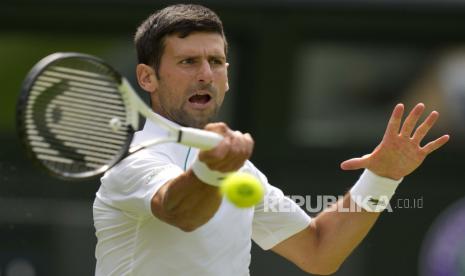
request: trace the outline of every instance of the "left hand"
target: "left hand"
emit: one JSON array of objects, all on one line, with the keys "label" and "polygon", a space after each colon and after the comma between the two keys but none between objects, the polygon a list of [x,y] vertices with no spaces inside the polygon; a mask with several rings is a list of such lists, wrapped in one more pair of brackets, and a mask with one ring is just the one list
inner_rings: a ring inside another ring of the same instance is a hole
[{"label": "left hand", "polygon": [[435,111],[431,112],[427,118],[415,129],[415,127],[425,108],[424,104],[420,103],[415,106],[407,117],[402,126],[401,124],[404,108],[403,104],[398,104],[394,109],[390,119],[382,141],[374,150],[373,152],[362,157],[347,160],[341,163],[342,170],[353,170],[365,168],[380,176],[398,180],[412,172],[419,167],[428,154],[443,146],[449,139],[449,135],[444,135],[422,147],[420,143],[437,120],[439,113]]}]

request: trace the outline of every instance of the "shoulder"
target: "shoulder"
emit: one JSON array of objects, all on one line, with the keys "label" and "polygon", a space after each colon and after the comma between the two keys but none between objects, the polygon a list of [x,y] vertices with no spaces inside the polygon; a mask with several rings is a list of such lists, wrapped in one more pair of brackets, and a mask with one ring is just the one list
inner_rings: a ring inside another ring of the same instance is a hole
[{"label": "shoulder", "polygon": [[127,212],[139,215],[151,215],[150,203],[153,196],[167,181],[176,177],[183,173],[182,169],[170,160],[170,156],[163,153],[146,150],[142,150],[129,156],[124,159],[114,167],[106,172],[101,179],[101,184],[96,196],[108,205]]},{"label": "shoulder", "polygon": [[251,174],[259,180],[265,189],[265,194],[264,198],[275,197],[282,197],[283,195],[282,191],[278,188],[269,183],[269,181],[265,174],[261,171],[250,161],[246,161],[246,162],[240,171],[242,172]]},{"label": "shoulder", "polygon": [[158,172],[168,169],[166,168],[174,169],[181,172],[183,170],[178,165],[176,161],[176,155],[171,154],[162,147],[151,148],[142,150],[128,156],[106,172],[101,179],[101,184],[108,189],[114,190],[122,188],[123,185],[125,189],[129,188],[128,183],[134,185],[148,183]]},{"label": "shoulder", "polygon": [[116,174],[123,173],[129,170],[130,171],[138,170],[155,165],[172,164],[176,165],[181,166],[185,159],[187,154],[188,154],[189,148],[175,143],[165,143],[143,149],[133,154],[131,154],[126,157],[107,172],[111,174]]},{"label": "shoulder", "polygon": [[253,175],[256,177],[260,180],[265,180],[267,183],[267,178],[264,173],[261,172],[251,161],[247,160],[244,165],[240,170],[240,172],[248,173]]}]

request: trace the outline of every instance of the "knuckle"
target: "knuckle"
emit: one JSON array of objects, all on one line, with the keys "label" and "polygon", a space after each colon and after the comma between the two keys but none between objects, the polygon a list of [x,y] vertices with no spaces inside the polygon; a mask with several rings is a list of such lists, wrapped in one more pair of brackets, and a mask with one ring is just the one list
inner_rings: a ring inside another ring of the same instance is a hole
[{"label": "knuckle", "polygon": [[218,122],[214,123],[210,123],[206,125],[204,129],[207,130],[216,132],[221,134],[226,133],[229,129],[227,125],[225,123],[221,122]]},{"label": "knuckle", "polygon": [[226,136],[223,140],[222,142],[223,146],[230,148],[231,148],[233,144],[233,140],[232,137],[228,136]]},{"label": "knuckle", "polygon": [[209,123],[203,128],[206,130],[211,130],[215,129],[215,125],[218,123]]},{"label": "knuckle", "polygon": [[216,123],[218,124],[216,125],[219,131],[220,130],[222,132],[226,132],[230,129],[229,128],[225,123],[221,122],[218,122],[220,123]]},{"label": "knuckle", "polygon": [[250,143],[253,147],[255,143],[255,142],[251,135],[248,133],[247,134],[246,132],[245,137],[249,144]]}]

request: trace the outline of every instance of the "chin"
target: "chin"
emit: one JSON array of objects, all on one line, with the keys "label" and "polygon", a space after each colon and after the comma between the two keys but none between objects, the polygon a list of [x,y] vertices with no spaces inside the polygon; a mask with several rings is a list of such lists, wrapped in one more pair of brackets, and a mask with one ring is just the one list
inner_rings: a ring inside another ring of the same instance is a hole
[{"label": "chin", "polygon": [[194,116],[190,116],[189,118],[185,118],[176,120],[174,121],[184,127],[190,127],[194,128],[203,129],[207,124],[211,122],[211,120],[209,119],[201,120],[193,120]]},{"label": "chin", "polygon": [[188,127],[203,129],[207,124],[212,122],[214,117],[216,116],[216,110],[201,110],[203,111],[195,110],[184,110],[184,111],[173,114],[172,118],[175,120],[172,120],[183,126]]},{"label": "chin", "polygon": [[192,123],[190,127],[201,129],[205,128],[206,125],[212,121],[209,120],[207,121],[197,121]]},{"label": "chin", "polygon": [[188,126],[195,128],[203,129],[206,125],[212,122],[213,122],[214,115],[209,114],[209,116],[206,116],[192,115],[188,118],[187,123],[188,121]]}]

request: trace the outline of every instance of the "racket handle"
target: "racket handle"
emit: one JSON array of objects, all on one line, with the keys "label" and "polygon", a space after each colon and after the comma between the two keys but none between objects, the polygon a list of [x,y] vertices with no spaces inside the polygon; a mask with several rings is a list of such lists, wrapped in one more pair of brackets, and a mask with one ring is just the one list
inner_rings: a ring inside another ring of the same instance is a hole
[{"label": "racket handle", "polygon": [[186,127],[181,127],[178,138],[178,143],[179,143],[201,149],[202,150],[208,150],[213,148],[217,145],[222,141],[224,137],[219,134],[212,132],[204,130]]}]

